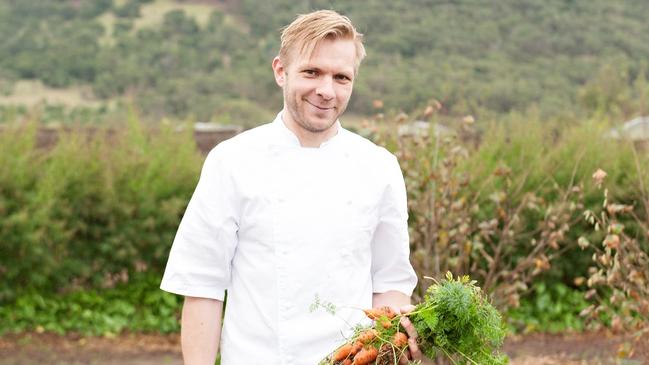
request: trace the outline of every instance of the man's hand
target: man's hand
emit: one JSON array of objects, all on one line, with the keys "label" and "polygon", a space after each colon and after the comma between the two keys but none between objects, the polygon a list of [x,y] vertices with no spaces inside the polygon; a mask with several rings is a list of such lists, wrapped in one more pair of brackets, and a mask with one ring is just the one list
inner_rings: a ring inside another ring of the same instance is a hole
[{"label": "man's hand", "polygon": [[411,361],[421,361],[422,364],[433,364],[428,359],[424,357],[418,346],[417,341],[418,334],[414,326],[406,315],[414,310],[416,306],[410,305],[406,305],[399,308],[402,315],[400,322],[404,328],[408,337],[408,351],[399,360],[399,365],[407,365]]},{"label": "man's hand", "polygon": [[396,291],[389,291],[384,293],[375,293],[373,297],[373,307],[376,308],[387,306],[392,308],[394,312],[404,315],[401,319],[401,324],[404,328],[408,337],[408,352],[398,360],[400,365],[407,365],[409,361],[421,361],[421,365],[433,365],[432,361],[424,357],[417,344],[417,332],[416,330],[410,321],[405,315],[411,312],[416,308],[410,304],[410,297]]}]

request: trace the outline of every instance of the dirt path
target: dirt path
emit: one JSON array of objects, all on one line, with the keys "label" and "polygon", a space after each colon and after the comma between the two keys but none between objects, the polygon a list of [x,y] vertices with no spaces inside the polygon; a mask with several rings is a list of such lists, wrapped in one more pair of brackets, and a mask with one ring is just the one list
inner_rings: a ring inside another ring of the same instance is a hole
[{"label": "dirt path", "polygon": [[[122,335],[112,338],[84,338],[72,336],[65,337],[45,334],[29,334],[19,336],[11,335],[0,338],[0,365],[82,364],[101,365],[115,364],[132,365],[156,365],[161,364],[182,365],[178,335]],[[599,333],[572,335],[545,335],[539,334],[510,337],[506,342],[505,351],[511,358],[510,365],[649,365],[649,338],[635,344],[633,353],[628,354],[632,342],[627,336]]]},{"label": "dirt path", "polygon": [[537,334],[521,336],[513,336],[508,338],[504,349],[511,359],[510,365],[649,365],[649,337],[635,342],[631,336],[615,335],[604,333],[587,333],[585,334],[571,334],[553,335]]}]

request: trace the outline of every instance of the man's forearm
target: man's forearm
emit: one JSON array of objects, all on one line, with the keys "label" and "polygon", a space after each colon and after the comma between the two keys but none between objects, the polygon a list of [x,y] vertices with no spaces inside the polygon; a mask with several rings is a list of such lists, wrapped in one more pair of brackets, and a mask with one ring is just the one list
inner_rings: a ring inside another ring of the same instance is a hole
[{"label": "man's forearm", "polygon": [[396,291],[389,291],[384,293],[374,293],[373,296],[372,304],[373,308],[387,306],[397,309],[409,304],[411,304],[411,298],[403,293]]},{"label": "man's forearm", "polygon": [[185,297],[182,313],[181,326],[181,344],[184,362],[185,365],[213,365],[216,359],[221,333],[221,322],[223,307],[223,302],[218,300],[192,297]]}]

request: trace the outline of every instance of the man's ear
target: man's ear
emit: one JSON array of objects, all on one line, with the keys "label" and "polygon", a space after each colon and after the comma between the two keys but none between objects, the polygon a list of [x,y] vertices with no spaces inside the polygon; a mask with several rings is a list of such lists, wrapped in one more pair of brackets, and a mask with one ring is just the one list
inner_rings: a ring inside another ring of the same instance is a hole
[{"label": "man's ear", "polygon": [[276,82],[280,87],[283,87],[285,83],[285,70],[283,65],[279,57],[275,57],[272,62],[272,66]]}]

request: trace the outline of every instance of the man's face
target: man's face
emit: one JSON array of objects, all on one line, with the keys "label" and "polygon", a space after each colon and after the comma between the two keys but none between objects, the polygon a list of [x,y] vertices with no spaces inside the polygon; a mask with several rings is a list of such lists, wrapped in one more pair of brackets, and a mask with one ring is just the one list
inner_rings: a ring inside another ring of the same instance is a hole
[{"label": "man's face", "polygon": [[283,88],[285,109],[284,120],[289,126],[302,132],[317,134],[333,132],[332,128],[339,116],[345,111],[352,92],[355,71],[356,49],[353,40],[332,40],[326,39],[319,42],[314,49],[310,57],[293,52],[288,66],[284,67],[278,57],[273,62],[273,67],[277,83]]}]

